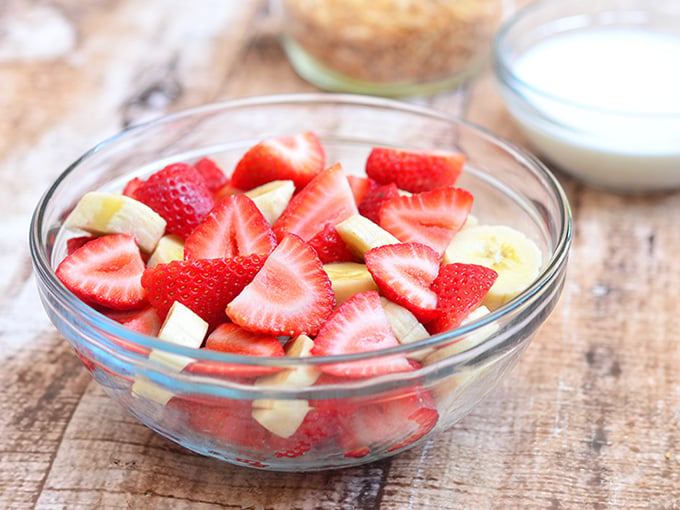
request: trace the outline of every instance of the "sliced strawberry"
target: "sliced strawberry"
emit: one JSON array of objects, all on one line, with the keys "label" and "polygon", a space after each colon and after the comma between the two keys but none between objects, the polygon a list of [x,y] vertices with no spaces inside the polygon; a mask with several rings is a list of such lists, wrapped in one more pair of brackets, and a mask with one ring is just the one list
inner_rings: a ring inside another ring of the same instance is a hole
[{"label": "sliced strawberry", "polygon": [[147,291],[149,302],[164,318],[174,301],[179,301],[207,321],[211,329],[227,320],[224,310],[227,305],[246,285],[250,283],[264,262],[263,257],[255,254],[243,257],[215,259],[179,260],[150,267],[142,274],[141,283]]},{"label": "sliced strawberry", "polygon": [[462,171],[467,157],[463,153],[438,151],[413,151],[385,148],[374,148],[369,155],[366,164],[366,172],[369,177],[383,184],[394,183],[401,189],[409,192],[416,193],[454,185]]},{"label": "sliced strawberry", "polygon": [[113,311],[105,313],[109,318],[133,330],[146,335],[153,336],[157,336],[161,328],[163,321],[163,317],[161,317],[156,309],[150,306],[147,306],[139,310],[121,311]]},{"label": "sliced strawberry", "polygon": [[480,305],[484,297],[497,279],[498,274],[495,270],[476,264],[453,263],[444,266],[440,269],[439,274],[433,283],[432,290],[438,295],[438,317],[427,325],[428,331],[433,334],[449,330],[459,326],[462,321],[475,309]]},{"label": "sliced strawberry", "polygon": [[325,168],[325,153],[320,141],[316,134],[310,131],[293,135],[267,139],[260,142],[248,150],[238,163],[232,175],[231,182],[233,186],[246,191],[274,180],[291,180],[295,183],[297,191],[301,189]]},{"label": "sliced strawberry", "polygon": [[136,191],[145,181],[137,177],[136,177],[128,181],[122,193],[123,195],[128,196],[132,198],[136,198]]},{"label": "sliced strawberry", "polygon": [[[381,305],[379,294],[374,290],[356,294],[337,308],[320,330],[315,340],[315,344],[311,352],[312,356],[328,356],[367,352],[397,346],[399,344],[392,331],[387,317]],[[321,365],[321,370],[332,375],[352,377],[365,377],[400,371],[409,371],[414,368],[405,357],[400,355],[389,355],[391,356],[376,357],[363,361],[355,361]]]},{"label": "sliced strawberry", "polygon": [[380,209],[380,218],[379,225],[403,242],[419,242],[429,246],[442,255],[455,235],[464,224],[472,207],[473,197],[468,191],[458,188],[449,187],[407,196],[402,196],[386,201]]},{"label": "sliced strawberry", "polygon": [[334,164],[319,174],[302,189],[298,194],[293,197],[280,217],[276,221],[272,227],[279,239],[288,233],[296,234],[306,241],[310,239],[326,225],[330,224],[334,226],[358,212],[350,186],[340,164]]},{"label": "sliced strawberry", "polygon": [[[230,323],[222,323],[206,338],[205,349],[227,353],[249,356],[279,357],[284,356],[285,352],[279,340],[274,336],[255,333],[246,330],[237,325]],[[187,366],[186,371],[194,373],[208,374],[218,376],[228,376],[255,377],[267,374],[277,370],[275,367],[227,363],[209,360],[197,360]]]},{"label": "sliced strawberry", "polygon": [[295,336],[302,334],[314,335],[332,311],[335,301],[329,278],[313,248],[292,233],[284,237],[266,260],[260,271],[249,285],[227,306],[226,313],[233,322],[249,330],[265,334]]},{"label": "sliced strawberry", "polygon": [[215,206],[205,219],[200,223],[186,239],[184,247],[184,256],[186,260],[195,259],[229,258],[241,255],[258,254],[265,257],[274,249],[277,241],[271,226],[251,199],[244,195],[233,195],[225,198]]},{"label": "sliced strawberry", "polygon": [[67,288],[86,302],[121,310],[141,307],[146,301],[146,293],[140,282],[145,266],[134,237],[123,234],[116,234],[99,237],[88,242],[63,259],[56,270],[56,275]]},{"label": "sliced strawberry", "polygon": [[379,223],[379,211],[383,203],[389,200],[400,196],[398,186],[392,182],[384,185],[378,185],[370,189],[359,204],[358,208],[359,213],[375,223]]},{"label": "sliced strawberry", "polygon": [[67,254],[69,255],[78,249],[83,246],[88,242],[96,238],[96,236],[90,235],[84,235],[86,236],[81,236],[73,238],[69,238],[67,241]]},{"label": "sliced strawberry", "polygon": [[215,193],[229,182],[229,178],[217,164],[211,158],[204,157],[196,162],[193,166],[203,177],[209,190],[214,194]]},{"label": "sliced strawberry", "polygon": [[337,435],[339,431],[339,426],[336,413],[329,409],[312,408],[307,413],[303,421],[294,434],[287,438],[283,438],[272,435],[271,443],[275,457],[287,457],[291,458],[303,455],[314,448],[321,448],[323,443],[329,439]]},{"label": "sliced strawberry", "polygon": [[440,258],[439,254],[426,245],[419,243],[404,243],[377,247],[370,250],[365,254],[366,266],[384,297],[408,309],[423,323],[431,320],[438,314],[437,307],[437,294],[430,288],[438,274],[440,266]]},{"label": "sliced strawberry", "polygon": [[378,183],[368,178],[363,176],[351,175],[346,176],[351,189],[357,205],[361,203],[366,194],[370,191],[372,187],[377,187]]},{"label": "sliced strawberry", "polygon": [[357,257],[351,252],[336,230],[334,226],[327,224],[324,229],[320,231],[313,237],[309,240],[309,244],[315,249],[322,263],[325,264],[333,262],[347,262],[356,261]]},{"label": "sliced strawberry", "polygon": [[356,408],[344,421],[340,442],[345,452],[345,457],[362,457],[374,451],[394,451],[407,446],[420,439],[433,429],[437,423],[439,416],[431,395],[425,390],[420,389],[406,395],[401,395],[388,399],[369,402]]},{"label": "sliced strawberry", "polygon": [[168,166],[152,175],[138,187],[135,193],[135,198],[149,206],[167,221],[166,231],[184,238],[206,217],[214,205],[213,196],[200,173],[192,167],[184,163],[177,163]]}]

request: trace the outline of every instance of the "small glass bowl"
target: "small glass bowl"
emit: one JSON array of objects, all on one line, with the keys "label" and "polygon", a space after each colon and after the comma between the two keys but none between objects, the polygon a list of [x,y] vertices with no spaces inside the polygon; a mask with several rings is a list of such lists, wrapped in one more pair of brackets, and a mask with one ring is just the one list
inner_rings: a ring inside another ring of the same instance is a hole
[{"label": "small glass bowl", "polygon": [[[40,296],[48,316],[106,392],[148,427],[193,451],[239,465],[279,471],[303,471],[346,467],[380,459],[415,445],[456,423],[509,372],[555,305],[563,287],[571,235],[571,217],[567,199],[554,177],[532,156],[489,132],[442,113],[383,99],[317,94],[254,98],[203,106],[130,129],[96,146],[71,165],[46,192],[35,209],[30,231],[30,245]],[[121,190],[130,177],[147,175],[174,161],[191,161],[207,155],[226,169],[232,168],[246,149],[264,138],[299,132],[313,128],[324,144],[329,162],[340,161],[350,173],[361,174],[369,150],[376,145],[420,149],[462,150],[469,158],[459,184],[475,194],[475,214],[482,223],[508,223],[533,238],[545,257],[539,278],[524,292],[498,310],[457,330],[388,350],[325,358],[260,358],[184,348],[129,330],[81,302],[55,277],[55,268],[66,253],[66,233],[61,225],[84,192],[97,189]],[[237,375],[241,369],[315,367],[322,363],[374,359],[399,353],[412,353],[426,349],[438,355],[439,360],[414,371],[354,380],[320,381],[313,386],[296,389],[256,385],[255,379]],[[349,454],[341,439],[347,415],[334,411],[372,407],[382,410],[425,395],[435,404],[437,421],[433,429],[418,441],[405,441],[399,424],[385,424],[382,439],[363,455]],[[251,418],[251,406],[263,398],[284,405],[306,401],[312,409],[330,411],[329,436],[295,457],[281,452],[268,432]],[[198,362],[232,367],[234,376],[173,370],[162,357],[181,355]],[[478,341],[463,343],[453,353],[450,343],[475,336]]]},{"label": "small glass bowl", "polygon": [[502,19],[503,0],[444,0],[432,1],[408,0],[276,0],[283,21],[282,38],[284,47],[295,69],[303,78],[325,90],[396,97],[429,94],[456,87],[472,76],[488,61],[493,37]]},{"label": "small glass bowl", "polygon": [[[493,50],[494,70],[500,90],[508,109],[531,144],[539,154],[561,169],[592,186],[623,193],[656,191],[680,187],[680,109],[669,105],[656,111],[633,109],[632,101],[620,110],[601,105],[589,105],[563,93],[557,94],[523,78],[518,71],[517,64],[527,52],[561,36],[601,34],[603,30],[631,30],[656,37],[674,37],[680,46],[680,3],[674,0],[542,0],[520,10],[503,25],[496,37]],[[677,63],[669,60],[661,73],[677,73]],[[598,78],[590,73],[576,78],[584,83]],[[641,87],[635,94],[653,94],[654,87]],[[663,81],[665,76],[647,76],[650,84]],[[607,70],[608,61],[603,60],[598,68]],[[580,62],[579,57],[575,55],[569,62]],[[632,67],[630,73],[640,72]],[[626,56],[611,55],[619,59]]]}]

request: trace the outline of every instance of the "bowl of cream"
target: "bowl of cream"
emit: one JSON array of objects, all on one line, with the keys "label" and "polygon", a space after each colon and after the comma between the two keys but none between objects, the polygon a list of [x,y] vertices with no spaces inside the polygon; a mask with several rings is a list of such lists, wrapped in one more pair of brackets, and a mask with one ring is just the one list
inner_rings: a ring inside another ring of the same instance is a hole
[{"label": "bowl of cream", "polygon": [[498,85],[509,111],[532,146],[547,162],[593,186],[617,192],[638,193],[680,188],[680,0],[540,0],[517,11],[498,32],[494,45],[494,70]]}]

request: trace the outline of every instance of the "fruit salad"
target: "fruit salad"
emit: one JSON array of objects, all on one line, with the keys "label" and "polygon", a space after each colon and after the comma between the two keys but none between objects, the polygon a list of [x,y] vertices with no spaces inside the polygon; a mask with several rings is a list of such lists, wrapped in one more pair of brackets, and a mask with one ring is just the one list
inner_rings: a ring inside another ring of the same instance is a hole
[{"label": "fruit salad", "polygon": [[[68,232],[67,253],[56,269],[57,278],[75,295],[101,313],[131,329],[181,346],[255,357],[325,357],[375,351],[418,341],[452,330],[507,303],[537,279],[542,263],[540,249],[526,235],[509,225],[482,225],[473,214],[474,195],[455,184],[465,168],[466,158],[463,153],[374,147],[366,159],[364,176],[346,173],[341,161],[328,161],[320,138],[312,131],[263,140],[245,152],[234,168],[224,169],[210,158],[173,163],[144,178],[131,178],[120,192],[92,191],[82,197],[63,223]],[[394,452],[424,437],[439,421],[437,396],[422,388],[381,400],[356,400],[341,406],[338,401],[193,399],[174,394],[139,376],[132,383],[132,396],[147,398],[177,414],[190,428],[217,440],[264,453],[258,458],[303,456],[330,443],[340,446],[345,457],[364,457],[379,448]],[[195,359],[137,345],[127,346],[169,369],[244,381],[257,387],[304,388],[415,370],[473,346],[484,336],[471,337],[437,350],[429,348],[360,360],[299,365],[286,369],[264,364],[247,365]]]}]

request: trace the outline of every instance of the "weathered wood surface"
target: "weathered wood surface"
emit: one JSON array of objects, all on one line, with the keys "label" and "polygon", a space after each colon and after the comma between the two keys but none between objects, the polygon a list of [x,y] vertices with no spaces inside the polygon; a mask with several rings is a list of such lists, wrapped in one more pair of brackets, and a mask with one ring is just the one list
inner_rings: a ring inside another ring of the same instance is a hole
[{"label": "weathered wood surface", "polygon": [[[296,76],[281,51],[264,1],[115,0],[79,1],[2,0],[0,4],[0,386],[0,508],[262,508],[266,509],[575,508],[680,508],[680,322],[679,307],[680,193],[631,198],[589,189],[558,173],[571,199],[575,220],[575,236],[567,284],[560,304],[503,385],[453,429],[420,447],[388,460],[356,469],[303,475],[258,472],[199,457],[154,434],[129,417],[99,389],[43,314],[32,277],[26,237],[32,209],[47,185],[84,150],[127,125],[174,110],[216,100],[261,94],[317,90]],[[472,119],[522,144],[523,140],[508,118],[488,72],[463,89],[412,100]]]}]

